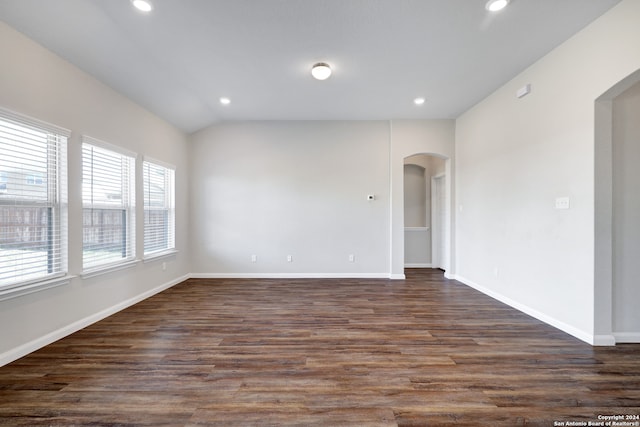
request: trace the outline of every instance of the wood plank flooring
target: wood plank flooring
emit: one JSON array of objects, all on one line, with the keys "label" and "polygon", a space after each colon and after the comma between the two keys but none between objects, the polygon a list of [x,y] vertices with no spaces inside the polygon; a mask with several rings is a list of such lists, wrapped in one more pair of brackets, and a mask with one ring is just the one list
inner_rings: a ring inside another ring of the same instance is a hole
[{"label": "wood plank flooring", "polygon": [[454,424],[471,426],[580,425],[598,421],[598,415],[640,416],[640,344],[596,349],[454,281],[445,280],[440,270],[409,270],[406,281],[370,280],[189,280],[147,300],[0,369],[0,426],[433,426]]}]

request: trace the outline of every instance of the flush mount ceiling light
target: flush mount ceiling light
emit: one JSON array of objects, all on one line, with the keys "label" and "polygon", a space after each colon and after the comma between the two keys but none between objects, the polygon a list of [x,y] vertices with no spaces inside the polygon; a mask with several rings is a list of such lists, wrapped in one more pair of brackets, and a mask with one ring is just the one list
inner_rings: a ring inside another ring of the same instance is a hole
[{"label": "flush mount ceiling light", "polygon": [[486,4],[486,6],[485,6],[488,11],[495,12],[499,11],[503,9],[509,4],[510,0],[489,0]]},{"label": "flush mount ceiling light", "polygon": [[414,102],[414,104],[419,106],[424,104],[426,100],[426,99],[422,97],[417,97],[419,98],[415,98],[413,102]]},{"label": "flush mount ceiling light", "polygon": [[219,100],[222,105],[228,105],[232,102],[231,101],[229,98],[225,97],[221,97]]},{"label": "flush mount ceiling light", "polygon": [[326,63],[321,62],[313,65],[312,68],[311,73],[314,78],[318,80],[324,80],[328,79],[331,75],[332,71],[330,66]]},{"label": "flush mount ceiling light", "polygon": [[145,0],[131,0],[131,4],[132,3],[134,7],[143,12],[150,12],[153,8],[152,4],[149,1]]}]

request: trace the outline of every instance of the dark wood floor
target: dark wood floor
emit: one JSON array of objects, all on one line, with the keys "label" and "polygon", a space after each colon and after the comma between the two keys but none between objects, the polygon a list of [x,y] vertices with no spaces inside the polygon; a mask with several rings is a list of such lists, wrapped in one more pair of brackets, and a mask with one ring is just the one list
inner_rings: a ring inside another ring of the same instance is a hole
[{"label": "dark wood floor", "polygon": [[190,280],[0,369],[0,425],[95,426],[281,426],[419,426],[456,424],[474,426],[560,425],[568,421],[598,421],[598,415],[640,415],[640,345],[620,345],[614,348],[594,348],[454,281],[447,281],[439,270],[411,270],[406,281],[368,280]]}]

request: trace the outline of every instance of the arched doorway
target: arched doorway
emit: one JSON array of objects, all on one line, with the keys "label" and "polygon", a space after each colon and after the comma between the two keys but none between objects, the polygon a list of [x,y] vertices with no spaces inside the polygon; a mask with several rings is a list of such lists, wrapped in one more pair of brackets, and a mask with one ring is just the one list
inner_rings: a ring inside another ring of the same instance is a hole
[{"label": "arched doorway", "polygon": [[447,256],[445,246],[447,240],[445,232],[447,223],[446,182],[445,160],[437,156],[422,154],[410,156],[404,159],[404,266],[408,268],[439,268],[445,270],[447,262]]},{"label": "arched doorway", "polygon": [[640,290],[637,286],[637,278],[640,274],[640,265],[636,262],[640,252],[640,225],[637,220],[640,216],[640,195],[637,191],[640,174],[637,165],[640,161],[640,148],[637,143],[640,138],[640,125],[636,119],[640,114],[640,69],[614,86],[595,101],[596,125],[595,197],[596,201],[595,218],[595,287],[594,291],[595,317],[595,344],[610,345],[619,342],[640,342],[640,313],[637,309],[636,301],[640,300]]},{"label": "arched doorway", "polygon": [[[446,201],[449,212],[453,213],[454,187],[455,121],[448,119],[440,120],[403,120],[393,121],[389,123],[390,175],[390,190],[391,200],[390,223],[390,269],[389,279],[405,279],[404,266],[405,261],[404,250],[404,159],[417,154],[425,154],[435,156],[445,160],[445,187]],[[445,269],[445,276],[449,278],[455,277],[455,259],[454,255],[455,241],[453,234],[455,217],[449,214],[447,218],[445,247],[447,254],[447,261],[448,265]]]}]

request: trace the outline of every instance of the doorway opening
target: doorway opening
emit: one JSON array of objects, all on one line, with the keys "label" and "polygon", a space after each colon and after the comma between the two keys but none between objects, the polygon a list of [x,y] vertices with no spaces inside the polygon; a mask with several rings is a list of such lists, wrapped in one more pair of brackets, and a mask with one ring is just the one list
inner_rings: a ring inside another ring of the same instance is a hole
[{"label": "doorway opening", "polygon": [[640,224],[637,219],[640,218],[640,194],[637,190],[640,179],[640,170],[637,166],[640,162],[640,124],[637,119],[640,115],[640,81],[613,99],[613,228],[613,257],[612,320],[613,332],[616,342],[640,342],[640,312],[636,304],[640,299],[640,289],[637,285],[637,279],[640,275],[640,266],[637,261],[640,251]]},{"label": "doorway opening", "polygon": [[635,304],[640,298],[640,289],[637,285],[637,278],[640,273],[640,265],[636,261],[640,252],[640,225],[636,219],[640,216],[640,194],[637,190],[637,184],[640,180],[640,170],[636,167],[640,161],[640,146],[636,143],[640,138],[640,124],[637,119],[640,114],[640,69],[619,82],[597,99],[595,105],[596,112],[595,131],[596,138],[595,165],[596,184],[595,189],[595,320],[594,341],[595,345],[612,345],[618,343],[640,343],[640,313]]},{"label": "doorway opening", "polygon": [[404,268],[439,268],[445,271],[447,263],[446,237],[447,217],[445,159],[436,156],[424,154],[417,154],[404,159]]}]

